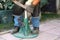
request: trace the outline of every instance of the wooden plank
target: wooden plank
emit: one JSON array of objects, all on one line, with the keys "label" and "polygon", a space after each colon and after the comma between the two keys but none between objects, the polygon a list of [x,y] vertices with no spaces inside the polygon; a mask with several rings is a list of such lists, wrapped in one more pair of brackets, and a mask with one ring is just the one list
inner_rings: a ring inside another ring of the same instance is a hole
[{"label": "wooden plank", "polygon": [[10,32],[14,30],[13,29],[11,30],[0,32],[0,36],[1,35],[9,33],[12,33]]}]

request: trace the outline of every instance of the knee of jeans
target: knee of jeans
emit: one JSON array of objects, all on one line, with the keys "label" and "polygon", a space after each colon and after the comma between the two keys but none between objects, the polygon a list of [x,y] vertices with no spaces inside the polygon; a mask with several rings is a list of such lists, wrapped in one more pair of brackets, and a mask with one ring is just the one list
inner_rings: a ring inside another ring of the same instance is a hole
[{"label": "knee of jeans", "polygon": [[40,18],[38,17],[32,17],[31,22],[32,20],[32,25],[35,27],[39,27],[40,22]]},{"label": "knee of jeans", "polygon": [[19,26],[18,22],[14,22],[14,26]]},{"label": "knee of jeans", "polygon": [[23,16],[21,16],[19,17],[20,21],[23,21]]},{"label": "knee of jeans", "polygon": [[24,16],[15,16],[14,19],[14,26],[21,26],[21,23],[19,23],[19,19],[22,23],[23,17]]}]

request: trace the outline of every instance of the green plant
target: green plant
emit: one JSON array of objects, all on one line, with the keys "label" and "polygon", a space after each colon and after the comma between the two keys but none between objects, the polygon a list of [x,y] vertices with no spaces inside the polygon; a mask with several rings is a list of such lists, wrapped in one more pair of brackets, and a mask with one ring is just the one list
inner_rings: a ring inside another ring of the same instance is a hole
[{"label": "green plant", "polygon": [[59,19],[60,17],[60,15],[58,14],[42,14],[41,16],[41,20],[42,22],[48,20]]},{"label": "green plant", "polygon": [[40,5],[40,7],[42,7],[47,4],[48,4],[48,0],[41,0]]},{"label": "green plant", "polygon": [[0,32],[2,30],[6,30],[12,28],[13,27],[13,23],[10,22],[14,22],[13,21],[12,17],[13,19],[12,14],[12,8],[14,5],[11,0],[0,0]]},{"label": "green plant", "polygon": [[0,0],[0,10],[11,10],[14,5],[11,0]]}]

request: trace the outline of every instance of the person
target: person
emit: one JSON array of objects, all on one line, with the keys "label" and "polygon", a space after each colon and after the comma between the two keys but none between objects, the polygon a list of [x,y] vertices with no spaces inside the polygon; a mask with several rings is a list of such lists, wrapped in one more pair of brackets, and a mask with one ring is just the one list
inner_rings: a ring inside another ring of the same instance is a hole
[{"label": "person", "polygon": [[[14,22],[14,29],[11,33],[13,34],[18,32],[20,28],[19,26],[21,26],[21,23],[20,24],[18,20],[19,18],[21,22],[23,19],[22,17],[24,17],[22,15],[24,11],[24,9],[23,8],[19,6],[14,3],[14,5],[12,9],[13,10]],[[23,4],[24,5],[26,1],[27,0],[11,0],[13,1],[17,1]]]},{"label": "person", "polygon": [[32,17],[31,20],[33,27],[33,31],[32,29],[31,33],[36,34],[40,33],[39,32],[39,26],[40,20],[39,16],[40,10],[40,0],[29,0],[24,4],[27,6],[27,10],[29,10],[33,11],[31,14]]},{"label": "person", "polygon": [[[40,7],[40,0],[26,0],[28,1],[23,1],[25,2],[21,4],[25,4],[27,8],[26,10],[30,10],[34,11],[30,14],[32,15],[31,21],[33,26],[33,30],[30,32],[35,34],[38,33],[39,33],[39,25],[40,21],[39,23],[40,19],[39,17]],[[22,14],[24,11],[24,9],[20,7],[15,4],[14,9],[13,7],[14,19],[14,24],[15,30],[12,32],[14,33],[18,32],[20,28],[19,26],[21,26],[21,24],[18,24],[18,21],[19,17],[21,22],[22,20]],[[21,2],[21,1],[20,0],[20,2]],[[17,14],[18,14],[18,15],[17,16]]]}]

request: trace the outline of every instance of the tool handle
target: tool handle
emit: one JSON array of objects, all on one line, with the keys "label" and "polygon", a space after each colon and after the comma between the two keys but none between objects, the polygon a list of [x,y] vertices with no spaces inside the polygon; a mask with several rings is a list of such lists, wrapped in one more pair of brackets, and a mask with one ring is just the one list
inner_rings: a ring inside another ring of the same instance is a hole
[{"label": "tool handle", "polygon": [[27,11],[31,13],[33,13],[33,11],[29,10],[27,10],[27,7],[21,3],[17,1],[13,1],[15,4],[23,8]]}]

